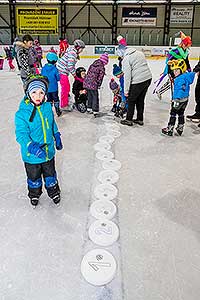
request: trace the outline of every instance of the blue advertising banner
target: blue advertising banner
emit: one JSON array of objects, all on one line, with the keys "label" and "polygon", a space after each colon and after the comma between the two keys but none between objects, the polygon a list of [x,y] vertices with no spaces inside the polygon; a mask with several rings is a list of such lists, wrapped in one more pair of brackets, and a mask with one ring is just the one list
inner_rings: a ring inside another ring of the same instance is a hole
[{"label": "blue advertising banner", "polygon": [[95,54],[102,54],[106,52],[109,54],[115,54],[115,47],[113,46],[95,46]]},{"label": "blue advertising banner", "polygon": [[124,7],[122,10],[122,25],[127,26],[156,26],[157,16],[157,8],[130,8]]}]

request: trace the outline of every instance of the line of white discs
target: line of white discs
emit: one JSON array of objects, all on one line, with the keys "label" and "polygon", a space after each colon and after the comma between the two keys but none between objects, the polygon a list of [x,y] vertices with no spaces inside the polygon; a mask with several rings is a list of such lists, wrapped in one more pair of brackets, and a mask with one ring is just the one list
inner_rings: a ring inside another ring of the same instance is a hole
[{"label": "line of white discs", "polygon": [[93,146],[96,152],[96,158],[102,162],[103,171],[98,174],[97,178],[100,183],[94,189],[94,195],[97,200],[94,201],[90,207],[90,213],[96,220],[90,225],[88,233],[91,241],[95,244],[102,247],[100,248],[96,248],[86,253],[81,262],[81,272],[86,281],[91,284],[97,286],[105,285],[112,281],[115,276],[117,268],[117,264],[115,258],[109,251],[102,248],[110,246],[118,240],[119,236],[119,229],[116,223],[110,220],[115,217],[117,210],[116,206],[112,201],[118,196],[118,191],[115,185],[119,179],[119,176],[117,172],[121,167],[120,161],[114,159],[114,154],[111,150],[112,145],[116,139],[121,135],[119,125],[115,124],[113,118],[106,116],[101,119],[104,121],[105,130],[106,134],[100,137],[98,143]]}]

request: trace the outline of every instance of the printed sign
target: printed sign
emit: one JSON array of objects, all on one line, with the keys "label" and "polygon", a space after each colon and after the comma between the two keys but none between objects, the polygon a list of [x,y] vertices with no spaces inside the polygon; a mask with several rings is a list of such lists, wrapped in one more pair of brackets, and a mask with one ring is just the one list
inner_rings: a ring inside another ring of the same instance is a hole
[{"label": "printed sign", "polygon": [[193,8],[192,6],[186,7],[187,6],[183,7],[176,6],[178,7],[173,7],[171,8],[170,23],[181,24],[185,23],[190,24],[192,23],[193,15]]},{"label": "printed sign", "polygon": [[25,35],[23,34],[39,35],[54,34],[58,34],[58,8],[28,8],[24,8],[18,7],[17,10],[17,28],[18,34],[20,34]]},{"label": "printed sign", "polygon": [[157,16],[157,8],[128,8],[124,7],[122,11],[122,25],[125,26],[156,26]]},{"label": "printed sign", "polygon": [[109,54],[115,54],[115,47],[111,46],[95,46],[95,54],[102,54],[106,52]]}]

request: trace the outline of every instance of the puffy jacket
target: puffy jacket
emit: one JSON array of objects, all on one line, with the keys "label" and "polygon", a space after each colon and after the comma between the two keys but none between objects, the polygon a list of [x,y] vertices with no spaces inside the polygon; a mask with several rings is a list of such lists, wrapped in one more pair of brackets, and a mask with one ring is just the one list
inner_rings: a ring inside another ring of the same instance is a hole
[{"label": "puffy jacket", "polygon": [[83,87],[92,90],[97,90],[101,86],[105,73],[105,68],[103,62],[99,59],[97,60],[95,60],[90,66],[86,75],[83,85]]},{"label": "puffy jacket", "polygon": [[[18,110],[15,115],[15,125],[16,141],[20,144],[21,148],[21,153],[23,161],[32,164],[42,163],[46,161],[50,160],[55,156],[54,137],[55,133],[59,131],[56,123],[54,117],[51,105],[49,102],[45,102],[41,105],[37,107],[35,116],[32,122],[29,121],[31,115],[34,107],[30,100],[25,97],[21,102]],[[46,152],[46,159],[39,158],[32,154],[28,153],[28,147],[31,142],[36,142],[42,145],[47,145],[43,148]]]},{"label": "puffy jacket", "polygon": [[58,70],[55,65],[47,63],[47,64],[44,65],[42,69],[41,74],[42,75],[47,77],[49,81],[48,92],[54,92],[58,91],[58,82],[60,79],[60,75],[58,71]]},{"label": "puffy jacket", "polygon": [[194,72],[186,72],[174,78],[173,96],[172,97],[173,100],[180,100],[180,99],[189,97],[190,87],[194,80],[195,74]]},{"label": "puffy jacket", "polygon": [[152,75],[147,63],[146,59],[143,53],[133,48],[134,49],[126,49],[124,57],[122,63],[122,69],[124,73],[124,92],[125,94],[129,92],[130,85],[132,84],[136,84],[144,82],[152,78]]},{"label": "puffy jacket", "polygon": [[68,75],[71,73],[74,77],[76,73],[76,71],[75,66],[77,62],[78,58],[77,50],[76,49],[72,47],[73,48],[68,48],[63,56],[59,59],[57,63],[57,67],[59,71],[60,74]]},{"label": "puffy jacket", "polygon": [[20,68],[20,74],[23,79],[26,79],[29,75],[34,74],[35,74],[34,61],[32,56],[31,55],[30,49],[26,48],[24,43],[19,41],[17,41],[16,44],[17,54],[17,58]]}]

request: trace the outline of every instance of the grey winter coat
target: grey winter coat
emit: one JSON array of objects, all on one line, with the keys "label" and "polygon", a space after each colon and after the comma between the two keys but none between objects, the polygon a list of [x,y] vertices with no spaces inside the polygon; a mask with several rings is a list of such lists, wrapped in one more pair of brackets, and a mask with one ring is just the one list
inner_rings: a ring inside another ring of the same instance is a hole
[{"label": "grey winter coat", "polygon": [[33,59],[30,52],[29,48],[26,48],[24,43],[19,41],[16,42],[17,52],[17,59],[20,66],[20,72],[21,78],[25,80],[29,75],[34,74],[35,74],[35,69],[33,65],[34,63]]},{"label": "grey winter coat", "polygon": [[131,49],[126,49],[124,57],[122,63],[122,69],[124,73],[124,93],[128,93],[130,88],[131,83],[132,84],[136,84],[144,82],[152,78],[152,75],[147,63],[146,59],[143,53],[133,48]]}]

